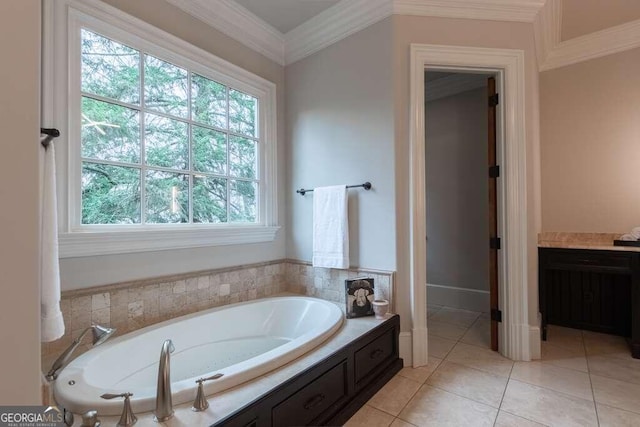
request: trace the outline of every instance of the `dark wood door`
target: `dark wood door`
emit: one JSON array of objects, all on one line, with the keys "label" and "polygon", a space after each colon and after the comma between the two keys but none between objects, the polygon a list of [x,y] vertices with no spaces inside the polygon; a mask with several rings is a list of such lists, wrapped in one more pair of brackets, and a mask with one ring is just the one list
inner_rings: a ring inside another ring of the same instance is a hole
[{"label": "dark wood door", "polygon": [[489,194],[489,230],[490,234],[489,277],[491,319],[491,350],[498,351],[498,321],[494,313],[498,313],[498,252],[497,201],[497,179],[499,174],[495,172],[497,164],[496,133],[496,112],[497,104],[496,81],[494,77],[489,77],[488,82],[488,150],[489,180],[488,192]]}]

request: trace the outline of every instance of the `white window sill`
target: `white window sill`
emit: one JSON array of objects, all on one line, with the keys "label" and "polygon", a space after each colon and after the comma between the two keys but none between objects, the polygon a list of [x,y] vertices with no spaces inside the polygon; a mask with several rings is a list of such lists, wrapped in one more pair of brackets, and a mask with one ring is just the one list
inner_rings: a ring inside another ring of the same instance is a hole
[{"label": "white window sill", "polygon": [[188,248],[243,244],[268,242],[273,241],[280,226],[268,226],[252,225],[247,226],[203,227],[192,227],[181,229],[177,229],[122,231],[76,232],[59,234],[59,258],[67,258],[114,254],[119,254]]}]

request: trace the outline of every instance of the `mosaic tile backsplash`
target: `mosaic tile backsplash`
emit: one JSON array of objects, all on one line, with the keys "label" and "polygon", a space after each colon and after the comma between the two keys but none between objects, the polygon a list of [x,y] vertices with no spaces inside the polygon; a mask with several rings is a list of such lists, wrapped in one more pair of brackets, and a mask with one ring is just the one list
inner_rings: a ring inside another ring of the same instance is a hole
[{"label": "mosaic tile backsplash", "polygon": [[[317,297],[336,302],[345,302],[344,279],[365,276],[375,278],[375,297],[388,299],[393,312],[393,272],[372,270],[338,270],[312,267],[309,263],[290,260],[281,260],[272,262],[256,264],[122,283],[71,291],[62,292],[61,308],[65,322],[65,335],[57,341],[42,344],[42,369],[45,373],[61,352],[92,323],[118,328],[118,336],[156,323],[206,309],[270,296],[282,292],[290,292]],[[76,350],[74,357],[90,349],[90,338]]]}]

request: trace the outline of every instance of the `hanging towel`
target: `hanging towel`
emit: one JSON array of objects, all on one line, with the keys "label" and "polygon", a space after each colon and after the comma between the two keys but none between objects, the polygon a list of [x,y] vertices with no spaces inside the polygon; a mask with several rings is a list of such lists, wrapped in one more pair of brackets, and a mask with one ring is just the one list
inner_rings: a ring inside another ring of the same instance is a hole
[{"label": "hanging towel", "polygon": [[49,144],[45,151],[44,161],[41,242],[41,342],[51,342],[64,336],[65,328],[62,314],[60,308],[60,282],[58,250],[56,181],[54,144]]},{"label": "hanging towel", "polygon": [[349,245],[347,191],[346,185],[314,188],[313,209],[313,259],[312,263],[314,267],[345,269],[349,268]]}]

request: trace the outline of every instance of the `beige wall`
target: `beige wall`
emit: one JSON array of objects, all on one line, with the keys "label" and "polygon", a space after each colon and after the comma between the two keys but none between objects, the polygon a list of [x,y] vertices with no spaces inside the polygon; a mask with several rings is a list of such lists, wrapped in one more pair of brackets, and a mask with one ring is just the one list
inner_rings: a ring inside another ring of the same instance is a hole
[{"label": "beige wall", "polygon": [[[537,149],[537,81],[538,77],[532,24],[409,16],[394,16],[394,82],[395,104],[395,145],[397,256],[397,299],[400,312],[407,316],[410,312],[410,291],[409,287],[410,257],[410,223],[409,196],[410,182],[409,107],[409,47],[411,43],[420,43],[517,49],[524,51],[525,57],[525,86],[526,106],[525,110],[527,149],[527,192],[529,268],[528,272],[529,304],[529,324],[537,324],[537,240],[539,207],[536,198],[537,188],[536,167]],[[403,330],[408,330],[406,321],[403,325]]]},{"label": "beige wall", "polygon": [[618,25],[638,19],[640,19],[640,1],[636,0],[562,0],[562,18],[561,39],[566,40]]},{"label": "beige wall", "polygon": [[540,73],[542,184],[542,218],[544,231],[591,232],[626,232],[640,223],[640,48]]},{"label": "beige wall", "polygon": [[39,162],[41,151],[38,141],[40,123],[39,104],[40,54],[40,0],[6,0],[0,2],[0,55],[3,59],[3,65],[0,69],[0,126],[2,130],[0,164],[0,205],[0,282],[2,290],[0,301],[0,313],[3,320],[0,330],[0,342],[3,348],[0,354],[0,405],[36,405],[41,403],[40,385],[39,262],[39,199],[40,173]]},{"label": "beige wall", "polygon": [[211,53],[277,84],[278,137],[279,141],[278,155],[279,209],[280,214],[279,221],[282,228],[274,242],[248,245],[238,245],[131,254],[62,259],[61,265],[62,290],[76,289],[125,281],[174,274],[280,259],[285,257],[285,203],[288,195],[284,190],[285,170],[284,117],[284,68],[231,38],[212,28],[176,7],[162,0],[105,0],[105,2]]}]

